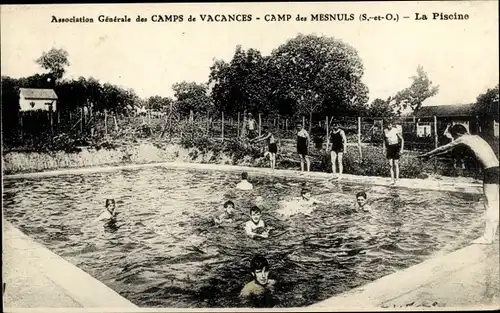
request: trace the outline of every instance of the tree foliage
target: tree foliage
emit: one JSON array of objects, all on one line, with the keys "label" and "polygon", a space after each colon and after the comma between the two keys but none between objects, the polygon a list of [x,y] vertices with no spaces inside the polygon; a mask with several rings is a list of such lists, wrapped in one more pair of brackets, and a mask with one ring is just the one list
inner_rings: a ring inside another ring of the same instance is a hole
[{"label": "tree foliage", "polygon": [[374,99],[366,111],[366,115],[369,117],[393,117],[399,114],[396,112],[398,111],[396,107],[392,98],[393,97],[389,97],[389,98],[385,100],[378,98]]},{"label": "tree foliage", "polygon": [[436,95],[439,91],[439,86],[433,86],[433,84],[428,77],[422,66],[419,65],[417,68],[417,75],[411,76],[412,82],[411,86],[400,91],[396,94],[395,99],[399,107],[399,112],[409,108],[414,112],[412,113],[417,113],[425,100]]},{"label": "tree foliage", "polygon": [[192,109],[192,111],[197,112],[204,113],[212,110],[212,105],[209,97],[208,96],[208,86],[205,84],[198,84],[194,82],[188,82],[184,81],[173,85],[172,88],[174,91],[176,106],[180,111],[182,113],[189,113]]},{"label": "tree foliage", "polygon": [[488,89],[484,94],[480,94],[477,98],[476,105],[477,114],[483,118],[490,119],[492,118],[498,121],[499,111],[499,84],[496,87]]},{"label": "tree foliage", "polygon": [[68,59],[69,55],[67,51],[63,49],[53,48],[47,52],[43,52],[41,57],[39,57],[36,61],[41,67],[49,71],[53,78],[57,80],[62,78],[65,72],[65,68],[71,64]]}]

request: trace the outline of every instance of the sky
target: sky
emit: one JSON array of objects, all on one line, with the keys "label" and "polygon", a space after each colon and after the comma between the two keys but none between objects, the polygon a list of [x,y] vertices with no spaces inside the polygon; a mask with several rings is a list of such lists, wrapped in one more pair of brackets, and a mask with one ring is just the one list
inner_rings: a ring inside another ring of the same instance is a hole
[{"label": "sky", "polygon": [[[34,62],[42,53],[56,47],[68,51],[70,64],[66,73],[66,78],[95,77],[102,83],[108,82],[126,88],[132,88],[140,97],[159,96],[173,96],[172,84],[183,81],[206,82],[214,59],[231,60],[237,44],[246,49],[255,48],[265,55],[300,33],[323,35],[343,40],[357,50],[365,68],[363,80],[369,89],[370,102],[376,98],[386,98],[409,86],[418,65],[422,65],[432,82],[440,88],[439,93],[426,101],[423,105],[445,105],[475,102],[478,95],[497,85],[499,80],[498,21],[498,1],[401,2],[269,3],[152,4],[50,5],[1,6],[1,74],[13,77],[22,77],[45,72]],[[288,22],[264,22],[265,14],[290,14],[294,17],[298,14],[308,17],[317,13],[354,13],[357,19],[347,22],[298,22],[293,19]],[[252,22],[209,23],[200,21],[199,14],[253,14]],[[134,23],[138,14],[149,19],[156,14],[183,14],[183,23]],[[398,21],[359,21],[358,16],[364,13],[373,16],[390,13],[411,18]],[[469,14],[469,20],[454,21],[431,20],[434,12]],[[87,16],[94,18],[94,24],[72,23],[51,23],[52,15],[58,18]],[[133,23],[98,23],[97,18],[100,14],[112,17],[128,15]],[[415,13],[428,15],[429,21],[415,21]],[[189,15],[197,16],[197,21],[189,24],[186,20]]]}]

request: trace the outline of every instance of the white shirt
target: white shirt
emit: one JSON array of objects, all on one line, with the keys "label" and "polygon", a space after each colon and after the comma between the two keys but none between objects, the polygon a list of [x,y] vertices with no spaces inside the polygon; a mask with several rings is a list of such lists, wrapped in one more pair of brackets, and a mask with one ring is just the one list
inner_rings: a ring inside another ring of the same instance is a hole
[{"label": "white shirt", "polygon": [[265,224],[263,220],[262,219],[257,223],[259,224],[255,224],[252,220],[247,221],[245,225],[245,230],[247,234],[247,235],[251,235],[254,233],[256,233],[256,230],[261,228],[265,228]]},{"label": "white shirt", "polygon": [[396,128],[394,127],[392,128],[386,132],[385,137],[386,135],[388,145],[395,145],[399,143],[399,136],[398,138],[399,130]]},{"label": "white shirt", "polygon": [[108,210],[104,210],[99,216],[97,219],[98,220],[102,220],[109,219],[113,218],[113,216]]},{"label": "white shirt", "polygon": [[255,129],[255,125],[256,121],[253,119],[249,119],[248,122],[248,126],[249,130],[253,130]]},{"label": "white shirt", "polygon": [[244,190],[251,190],[253,189],[253,185],[246,180],[243,180],[237,184],[236,187],[237,189]]},{"label": "white shirt", "polygon": [[306,138],[310,137],[309,136],[308,132],[304,129],[300,130],[297,134],[299,136]]}]

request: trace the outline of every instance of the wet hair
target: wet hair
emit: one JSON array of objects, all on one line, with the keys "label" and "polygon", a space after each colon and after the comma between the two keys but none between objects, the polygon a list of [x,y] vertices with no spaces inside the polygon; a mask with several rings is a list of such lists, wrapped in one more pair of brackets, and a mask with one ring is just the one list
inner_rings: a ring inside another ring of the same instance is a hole
[{"label": "wet hair", "polygon": [[259,207],[255,206],[251,207],[250,211],[250,215],[252,215],[252,213],[261,213],[261,209]]},{"label": "wet hair", "polygon": [[115,205],[115,200],[113,199],[106,199],[105,206],[107,209],[111,204]]},{"label": "wet hair", "polygon": [[364,197],[362,198],[367,199],[367,194],[364,192],[359,192],[356,194],[356,198],[360,197]]},{"label": "wet hair", "polygon": [[246,172],[242,172],[241,176],[243,180],[247,180],[248,178],[248,173]]},{"label": "wet hair", "polygon": [[229,200],[225,202],[223,206],[225,207],[223,208],[226,208],[230,205],[234,206],[233,207],[235,206],[233,202],[234,201]]},{"label": "wet hair", "polygon": [[463,125],[459,124],[458,124],[451,126],[448,130],[448,131],[453,138],[457,138],[462,136],[463,135],[467,135],[468,133],[467,129]]},{"label": "wet hair", "polygon": [[269,265],[268,260],[264,257],[260,255],[255,255],[251,261],[250,265],[252,272],[254,272],[258,270],[265,269],[269,270]]}]

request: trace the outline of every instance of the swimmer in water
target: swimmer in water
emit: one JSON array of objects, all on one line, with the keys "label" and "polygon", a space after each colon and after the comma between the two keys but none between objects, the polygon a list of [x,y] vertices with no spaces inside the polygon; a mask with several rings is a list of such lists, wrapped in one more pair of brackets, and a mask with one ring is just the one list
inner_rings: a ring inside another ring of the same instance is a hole
[{"label": "swimmer in water", "polygon": [[105,205],[105,209],[99,216],[95,221],[112,220],[116,219],[117,215],[119,214],[116,210],[115,200],[113,199],[106,199]]},{"label": "swimmer in water", "polygon": [[226,223],[231,223],[234,216],[234,209],[235,207],[233,202],[229,200],[224,203],[224,213],[223,213],[218,217],[214,217],[213,219],[215,224],[218,225]]},{"label": "swimmer in water", "polygon": [[302,204],[316,205],[317,204],[324,204],[326,203],[315,198],[311,197],[311,193],[309,189],[304,187],[301,191],[301,200]]},{"label": "swimmer in water", "polygon": [[367,204],[367,194],[364,192],[358,192],[356,195],[356,199],[358,206],[359,209],[365,212],[371,212],[372,209],[371,209],[370,205]]},{"label": "swimmer in water", "polygon": [[236,185],[236,189],[243,190],[251,190],[253,189],[253,185],[249,182],[248,181],[248,174],[247,172],[243,172],[241,175],[242,180]]},{"label": "swimmer in water", "polygon": [[425,159],[440,154],[445,153],[459,146],[464,146],[473,151],[477,158],[482,163],[484,175],[483,184],[483,191],[485,199],[485,227],[483,235],[471,243],[476,244],[489,244],[493,243],[499,222],[499,161],[490,145],[483,139],[476,135],[470,135],[467,130],[463,125],[457,124],[447,129],[453,140],[453,141],[443,146],[437,148],[418,157]]},{"label": "swimmer in water", "polygon": [[262,213],[259,207],[253,206],[250,211],[250,220],[246,222],[245,227],[245,232],[250,238],[254,238],[258,237],[263,238],[269,238],[269,231],[273,228],[271,227],[266,228],[264,221],[261,219]]},{"label": "swimmer in water", "polygon": [[276,282],[275,280],[269,279],[269,275],[270,271],[268,260],[264,257],[260,255],[255,255],[251,261],[251,272],[253,280],[245,285],[242,289],[239,295],[241,299],[254,302],[255,301],[261,302],[265,300],[274,293],[274,290]]}]

